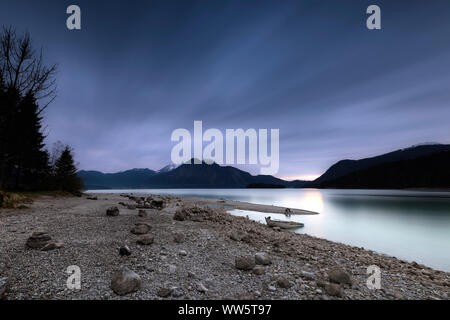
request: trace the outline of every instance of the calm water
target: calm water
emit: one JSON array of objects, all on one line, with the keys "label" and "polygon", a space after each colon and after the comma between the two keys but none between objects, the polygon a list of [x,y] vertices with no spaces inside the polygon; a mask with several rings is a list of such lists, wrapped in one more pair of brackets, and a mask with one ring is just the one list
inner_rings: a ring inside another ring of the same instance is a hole
[{"label": "calm water", "polygon": [[[97,193],[122,193],[163,194],[195,196],[232,199],[254,203],[312,210],[321,213],[315,216],[293,216],[289,219],[305,223],[305,227],[295,232],[303,233],[368,249],[410,261],[416,261],[440,270],[450,271],[450,192],[432,192],[389,190],[326,190],[304,189],[154,189],[152,190],[115,190],[91,191]],[[238,210],[232,210],[231,214],[247,216],[257,221],[264,222],[264,217],[269,215],[278,219],[288,219],[284,215],[261,213]]]}]

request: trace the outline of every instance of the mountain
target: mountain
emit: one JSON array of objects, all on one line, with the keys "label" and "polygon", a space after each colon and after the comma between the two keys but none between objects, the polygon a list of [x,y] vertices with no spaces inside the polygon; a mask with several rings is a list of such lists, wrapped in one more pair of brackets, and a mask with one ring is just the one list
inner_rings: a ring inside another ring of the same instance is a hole
[{"label": "mountain", "polygon": [[254,176],[249,173],[230,166],[220,166],[216,163],[209,165],[204,162],[200,164],[191,164],[187,163],[174,168],[167,166],[157,172],[147,169],[135,169],[117,173],[106,174],[96,171],[81,171],[77,174],[84,181],[86,188],[91,190],[98,189],[138,189],[161,188],[245,188],[251,184],[281,185],[287,187],[293,187],[302,186],[305,182],[300,180],[290,181],[286,181],[272,176],[264,175],[258,175]]},{"label": "mountain", "polygon": [[177,168],[179,166],[177,165],[176,165],[172,163],[172,164],[167,165],[161,169],[156,172],[158,173],[162,173],[171,171]]},{"label": "mountain", "polygon": [[148,181],[156,172],[152,170],[148,169],[134,169],[116,173],[104,173],[97,171],[79,171],[77,174],[83,181],[87,189],[124,189],[128,188],[133,189],[146,188]]},{"label": "mountain", "polygon": [[378,165],[394,162],[412,160],[424,156],[430,155],[434,153],[441,152],[450,151],[450,145],[436,144],[426,144],[424,145],[419,145],[399,150],[378,156],[359,160],[343,160],[338,162],[332,166],[321,176],[312,182],[306,184],[305,187],[321,187],[327,185],[327,182],[333,181],[350,174],[354,172],[358,172]]},{"label": "mountain", "polygon": [[376,157],[358,160],[343,160],[330,167],[322,176],[310,183],[305,184],[305,187],[328,188],[351,188],[372,189],[377,188],[382,189],[393,188],[391,189],[414,188],[449,188],[450,184],[448,163],[450,152],[450,145],[436,145],[421,145],[395,151]]},{"label": "mountain", "polygon": [[379,164],[372,167],[348,174],[333,180],[326,181],[321,183],[319,187],[326,188],[377,189],[394,189],[417,188],[450,188],[450,151],[444,151],[422,156],[416,158]]}]

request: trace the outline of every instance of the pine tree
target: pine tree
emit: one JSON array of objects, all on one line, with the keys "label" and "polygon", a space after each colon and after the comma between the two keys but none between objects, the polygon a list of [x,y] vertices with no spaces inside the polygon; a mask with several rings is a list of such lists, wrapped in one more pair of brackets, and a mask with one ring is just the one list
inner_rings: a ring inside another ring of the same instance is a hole
[{"label": "pine tree", "polygon": [[83,186],[81,179],[77,175],[77,169],[75,165],[73,157],[71,148],[67,145],[57,160],[55,164],[54,172],[55,176],[56,183],[59,190],[64,191],[75,193],[80,191]]}]

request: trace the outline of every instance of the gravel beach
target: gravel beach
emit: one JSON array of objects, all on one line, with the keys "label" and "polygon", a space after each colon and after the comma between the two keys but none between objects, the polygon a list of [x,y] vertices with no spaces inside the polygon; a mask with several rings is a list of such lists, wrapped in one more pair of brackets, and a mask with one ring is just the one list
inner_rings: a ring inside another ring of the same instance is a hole
[{"label": "gravel beach", "polygon": [[[287,231],[273,229],[245,218],[229,215],[221,206],[234,206],[219,199],[198,200],[176,196],[151,196],[155,203],[146,198],[114,194],[92,194],[87,197],[59,197],[41,196],[25,209],[0,209],[0,288],[0,295],[9,300],[28,299],[269,299],[449,299],[450,274],[366,250]],[[381,289],[369,289],[366,283],[368,278],[367,267],[377,265],[381,271]],[[69,266],[78,266],[81,272],[80,283],[82,289],[68,289],[67,282],[70,275],[67,271]],[[46,249],[29,247],[35,244],[38,248],[41,240],[50,245]],[[111,210],[106,213],[110,207],[117,207],[119,211]],[[124,287],[124,282],[133,288]]]}]

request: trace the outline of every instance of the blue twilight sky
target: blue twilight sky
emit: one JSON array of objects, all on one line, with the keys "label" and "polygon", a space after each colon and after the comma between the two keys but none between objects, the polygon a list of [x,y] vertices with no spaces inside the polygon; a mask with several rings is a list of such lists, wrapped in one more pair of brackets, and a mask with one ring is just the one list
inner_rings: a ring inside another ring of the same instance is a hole
[{"label": "blue twilight sky", "polygon": [[[46,62],[59,64],[57,99],[46,112],[47,143],[60,140],[73,146],[81,168],[112,172],[136,167],[158,169],[170,162],[171,132],[177,128],[193,129],[193,120],[202,120],[204,128],[280,128],[280,178],[308,177],[320,174],[337,160],[362,158],[424,142],[450,143],[450,0],[414,1],[316,0],[312,1],[214,0],[150,0],[146,1],[58,0],[50,1],[0,0],[0,24],[15,26],[18,32],[29,31],[37,47],[42,47]],[[80,5],[82,13],[82,31],[69,31],[66,27],[66,7],[71,4]],[[371,3],[381,6],[382,30],[369,31],[366,27],[366,9]],[[244,166],[252,173],[260,172],[257,166]]]}]

